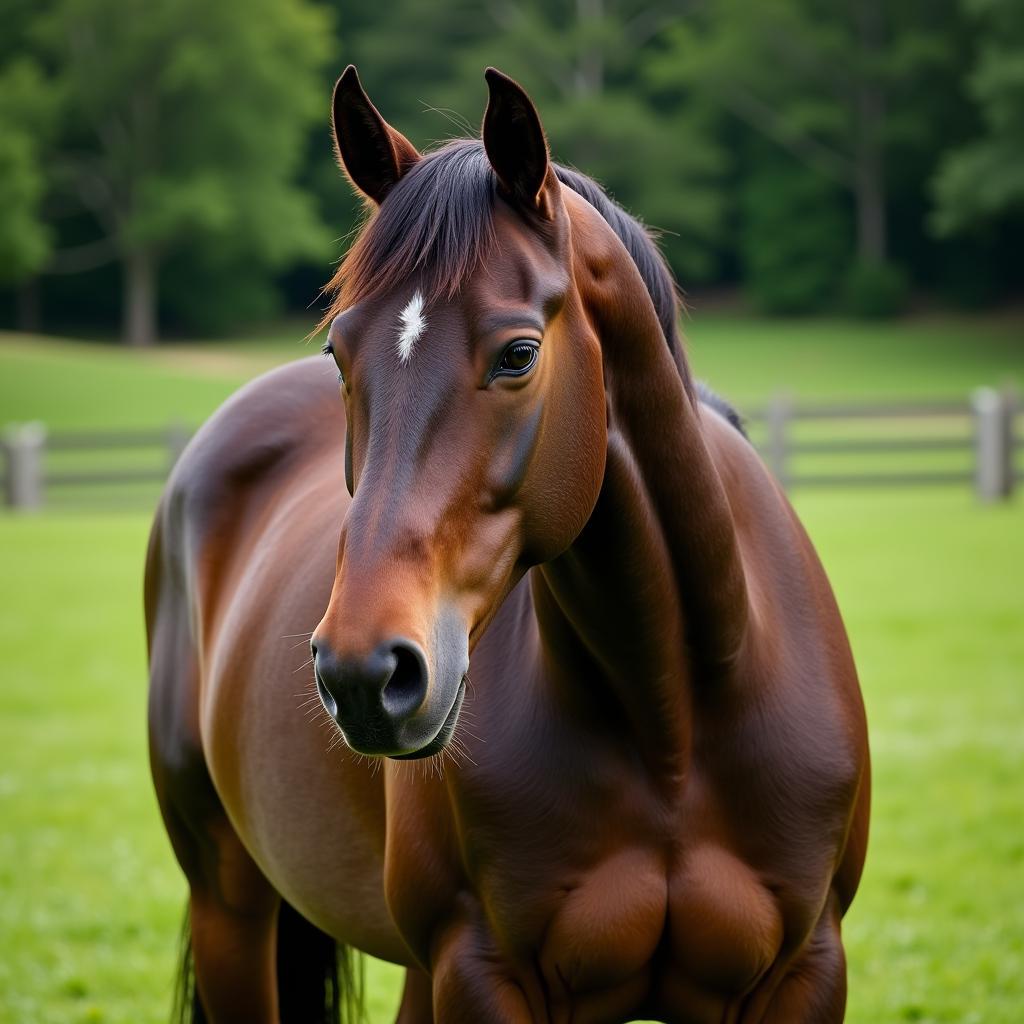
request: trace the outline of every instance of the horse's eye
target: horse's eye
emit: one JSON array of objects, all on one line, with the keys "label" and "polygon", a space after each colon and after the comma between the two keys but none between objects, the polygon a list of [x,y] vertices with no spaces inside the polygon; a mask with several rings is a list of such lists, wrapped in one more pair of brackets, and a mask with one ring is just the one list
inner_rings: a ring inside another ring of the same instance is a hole
[{"label": "horse's eye", "polygon": [[[333,346],[329,340],[323,346],[321,350],[322,355],[333,360],[335,359],[335,354]],[[344,388],[345,386],[345,381],[344,374],[339,367],[338,370],[337,379],[339,387]]]},{"label": "horse's eye", "polygon": [[535,363],[538,355],[539,347],[535,341],[525,339],[514,342],[505,349],[496,370],[496,375],[519,376],[529,371]]}]

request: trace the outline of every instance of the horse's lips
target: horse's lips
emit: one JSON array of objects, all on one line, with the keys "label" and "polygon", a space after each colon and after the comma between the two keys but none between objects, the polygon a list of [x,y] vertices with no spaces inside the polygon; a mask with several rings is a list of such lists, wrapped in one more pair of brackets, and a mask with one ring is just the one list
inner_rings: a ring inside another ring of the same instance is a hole
[{"label": "horse's lips", "polygon": [[395,755],[390,755],[393,760],[414,760],[432,756],[438,753],[445,747],[454,731],[460,709],[464,700],[466,688],[466,679],[464,675],[460,681],[459,686],[451,707],[445,719],[433,740],[418,750],[407,754]]}]

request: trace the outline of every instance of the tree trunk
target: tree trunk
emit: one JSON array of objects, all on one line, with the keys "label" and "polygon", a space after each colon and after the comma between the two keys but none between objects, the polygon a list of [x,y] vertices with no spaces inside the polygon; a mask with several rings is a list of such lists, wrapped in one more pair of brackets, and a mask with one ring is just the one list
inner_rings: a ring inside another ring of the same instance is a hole
[{"label": "tree trunk", "polygon": [[856,100],[856,136],[854,150],[854,189],[857,211],[857,247],[860,261],[876,264],[884,263],[887,257],[887,220],[883,136],[885,113],[885,97],[876,66],[883,46],[883,23],[881,9],[876,0],[857,0],[856,8],[861,64]]},{"label": "tree trunk", "polygon": [[17,326],[19,331],[26,333],[39,333],[41,324],[39,278],[33,277],[23,282],[17,290]]},{"label": "tree trunk", "polygon": [[855,194],[857,210],[857,247],[860,260],[869,263],[880,264],[885,262],[887,255],[887,223],[883,174],[879,154],[870,152],[858,152],[856,159],[856,173]]},{"label": "tree trunk", "polygon": [[139,347],[151,346],[157,343],[157,260],[152,250],[144,246],[127,250],[123,259],[123,341],[127,344]]}]

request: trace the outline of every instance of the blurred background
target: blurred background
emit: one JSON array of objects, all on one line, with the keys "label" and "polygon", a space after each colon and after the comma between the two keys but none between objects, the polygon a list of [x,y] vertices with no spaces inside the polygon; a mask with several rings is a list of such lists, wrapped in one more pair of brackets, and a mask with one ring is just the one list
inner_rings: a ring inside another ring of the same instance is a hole
[{"label": "blurred background", "polygon": [[[592,175],[654,229],[688,299],[684,327],[695,369],[748,415],[752,438],[788,489],[831,575],[856,653],[872,728],[876,798],[867,874],[846,924],[851,1021],[1015,1022],[1024,1015],[1024,520],[1019,495],[1024,463],[1019,391],[1024,374],[1024,10],[1019,0],[447,0],[357,4],[339,0],[0,0],[0,666],[0,1021],[132,1022],[166,1020],[185,888],[159,821],[146,769],[141,571],[150,514],[168,470],[197,425],[240,384],[279,362],[310,354],[325,282],[362,214],[334,162],[328,128],[330,87],[350,61],[383,115],[419,146],[477,132],[486,98],[482,69],[492,63],[525,84],[539,106],[555,157]],[[372,962],[366,975],[373,1023],[392,1019],[396,974]]]},{"label": "blurred background", "polygon": [[482,67],[497,63],[524,83],[542,110],[555,156],[598,178],[627,206],[662,231],[663,246],[685,289],[775,315],[835,311],[878,317],[918,308],[981,309],[1020,299],[1024,214],[1024,91],[1020,67],[1024,14],[1013,0],[760,0],[578,0],[544,4],[535,0],[397,0],[381,5],[267,0],[154,0],[1,0],[0,62],[0,323],[21,330],[121,336],[128,344],[243,330],[274,315],[308,309],[358,212],[333,163],[326,124],[329,89],[343,64],[355,61],[377,106],[419,146],[478,129],[485,100]]}]

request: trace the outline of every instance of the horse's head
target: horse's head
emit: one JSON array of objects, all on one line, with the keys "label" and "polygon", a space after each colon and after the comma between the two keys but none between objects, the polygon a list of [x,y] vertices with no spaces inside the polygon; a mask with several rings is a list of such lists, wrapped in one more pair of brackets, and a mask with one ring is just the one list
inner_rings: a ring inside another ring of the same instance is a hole
[{"label": "horse's head", "polygon": [[488,69],[489,100],[480,141],[455,142],[424,156],[380,117],[350,67],[336,85],[333,111],[335,136],[343,168],[371,203],[374,212],[339,272],[327,348],[337,363],[347,415],[346,477],[353,500],[343,526],[330,604],[312,639],[319,696],[354,749],[371,754],[418,758],[442,750],[453,732],[464,695],[470,648],[527,568],[557,556],[573,542],[592,513],[602,482],[606,449],[606,417],[601,350],[573,279],[569,216],[537,113],[523,89],[500,73]]}]

